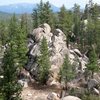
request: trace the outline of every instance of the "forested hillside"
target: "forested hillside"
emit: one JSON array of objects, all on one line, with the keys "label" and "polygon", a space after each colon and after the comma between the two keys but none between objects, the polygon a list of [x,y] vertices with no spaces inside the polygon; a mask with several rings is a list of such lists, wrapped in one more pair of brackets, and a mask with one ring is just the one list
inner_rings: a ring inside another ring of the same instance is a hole
[{"label": "forested hillside", "polygon": [[67,9],[63,4],[59,12],[53,12],[53,11],[49,2],[44,2],[41,0],[39,4],[37,4],[37,8],[34,8],[32,14],[26,14],[28,13],[17,15],[19,14],[12,14],[0,12],[0,100],[58,100],[100,100],[100,6],[94,3],[90,0],[88,4],[86,4],[85,9],[81,11],[80,5],[74,4],[72,9]]}]

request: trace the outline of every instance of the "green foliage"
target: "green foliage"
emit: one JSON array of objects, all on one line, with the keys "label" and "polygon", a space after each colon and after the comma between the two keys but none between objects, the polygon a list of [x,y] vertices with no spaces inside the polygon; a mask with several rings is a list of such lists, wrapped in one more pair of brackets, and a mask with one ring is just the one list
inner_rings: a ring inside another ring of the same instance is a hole
[{"label": "green foliage", "polygon": [[83,17],[84,19],[88,19],[89,10],[88,5],[87,3],[85,6]]},{"label": "green foliage", "polygon": [[1,12],[0,10],[0,21],[2,21],[7,22],[9,19],[10,21],[10,19],[12,16],[13,15],[5,12]]},{"label": "green foliage", "polygon": [[14,45],[16,45],[15,50],[17,55],[16,60],[17,61],[16,64],[17,62],[19,67],[24,67],[25,64],[27,60],[27,55],[26,57],[27,49],[27,43],[26,45],[27,39],[27,35],[26,30],[22,28],[22,30],[19,26],[18,33],[17,35],[16,33],[16,41],[15,39],[16,44]]},{"label": "green foliage", "polygon": [[42,21],[43,19],[42,23],[48,23],[53,29],[54,25],[52,24],[54,24],[53,20],[54,22],[54,17],[53,13],[51,9],[51,6],[49,2],[45,2],[47,3],[44,3],[43,10],[43,16]]},{"label": "green foliage", "polygon": [[74,32],[76,36],[80,36],[80,25],[81,19],[80,6],[76,4],[75,4],[73,8],[73,24],[74,22],[73,32]]},{"label": "green foliage", "polygon": [[41,84],[45,84],[48,79],[49,71],[50,66],[49,55],[48,46],[46,38],[43,37],[42,42],[41,40],[40,51],[41,55],[38,57],[38,61],[39,69],[38,79]]},{"label": "green foliage", "polygon": [[33,24],[33,28],[35,28],[39,26],[39,21],[38,10],[36,9],[34,9],[32,14]]},{"label": "green foliage", "polygon": [[64,5],[60,8],[60,12],[58,12],[58,21],[59,19],[58,23],[58,27],[63,31],[66,36],[67,36],[67,32],[71,31],[72,29],[71,30],[72,26],[72,12],[71,11],[67,11]]},{"label": "green foliage", "polygon": [[[88,20],[87,29],[87,37],[88,45],[90,46],[95,43],[96,33],[95,35],[94,29],[95,31],[95,26],[92,20],[90,19]],[[90,37],[91,37],[91,38],[90,39]]]},{"label": "green foliage", "polygon": [[0,100],[3,100],[3,98],[4,97],[0,96]]},{"label": "green foliage", "polygon": [[16,35],[18,28],[17,23],[18,25],[17,20],[15,14],[14,14],[12,18],[10,20],[8,28],[8,34],[9,32],[8,38],[8,42],[14,41],[16,39]]},{"label": "green foliage", "polygon": [[24,66],[26,62],[27,57],[26,56],[27,49],[26,42],[27,38],[26,40],[27,33],[25,25],[24,27],[25,23],[22,21],[20,25],[19,25],[15,15],[11,18],[9,25],[9,31],[8,38],[7,43],[8,41],[8,46],[5,52],[3,60],[3,65],[2,67],[3,71],[3,75],[4,77],[2,81],[2,93],[4,100],[21,100],[20,95],[22,88],[20,84],[18,84],[18,77],[17,79],[18,72],[20,68],[20,67],[24,67]]},{"label": "green foliage", "polygon": [[15,57],[16,65],[17,63],[19,67],[23,67],[26,61],[27,57],[26,58],[27,46],[26,42],[27,38],[26,40],[27,36],[27,29],[25,28],[27,28],[24,24],[23,22],[23,25],[21,21],[21,25],[19,25],[15,16],[16,15],[14,15],[11,20],[9,26],[9,41],[8,42],[13,44],[14,46],[14,50],[15,54],[13,55],[17,55]]},{"label": "green foliage", "polygon": [[[0,100],[3,100],[3,97],[0,90]],[[1,90],[1,89],[0,89]]]},{"label": "green foliage", "polygon": [[[100,12],[99,8],[100,9],[98,5],[96,4],[94,4],[91,2],[92,3],[88,2],[90,3],[86,5],[84,12],[82,15],[82,21],[80,22],[83,22],[80,26],[81,26],[80,29],[80,34],[81,32],[80,36],[81,42],[80,40],[81,44],[82,49],[84,49],[84,51],[85,51],[91,47],[91,45],[94,45],[95,43],[95,49],[97,54],[100,55],[99,46],[100,48],[99,44],[100,44],[99,40],[100,41],[99,37],[100,39],[100,33],[99,35],[100,31],[100,19],[99,18]],[[87,23],[86,23],[83,21],[87,21]],[[83,46],[84,46],[83,48],[82,46]]]},{"label": "green foliage", "polygon": [[100,100],[100,97],[99,96],[88,94],[90,95],[84,95],[82,99],[83,100]]},{"label": "green foliage", "polygon": [[74,74],[72,66],[70,63],[69,59],[68,61],[68,57],[67,55],[64,59],[64,62],[60,70],[60,73],[59,73],[61,77],[61,81],[67,82],[72,80],[74,78]]},{"label": "green foliage", "polygon": [[34,9],[32,15],[33,21],[33,25],[34,27],[38,27],[40,24],[47,23],[53,28],[54,27],[53,23],[54,24],[53,20],[54,22],[54,17],[53,13],[51,9],[51,4],[50,6],[49,2],[43,3],[42,0],[39,2],[41,3],[36,6],[38,6],[37,9]]},{"label": "green foliage", "polygon": [[3,20],[2,22],[1,20],[0,25],[0,39],[1,45],[5,45],[7,40],[7,31],[6,27]]},{"label": "green foliage", "polygon": [[28,15],[26,14],[22,14],[21,19],[21,24],[20,22],[21,26],[21,29],[25,29],[24,30],[27,35],[29,30],[28,31],[29,27],[28,29]]},{"label": "green foliage", "polygon": [[90,10],[91,18],[96,21],[99,15],[100,11],[99,10],[99,6],[96,4],[94,4],[91,8]]},{"label": "green foliage", "polygon": [[97,60],[98,60],[97,57],[96,53],[94,49],[93,48],[90,52],[89,57],[89,63],[87,65],[87,69],[91,71],[92,73],[92,77],[93,79],[94,72],[98,72],[99,70],[99,68]]},{"label": "green foliage", "polygon": [[3,70],[3,74],[4,78],[2,80],[2,90],[1,90],[4,100],[20,100],[20,96],[21,90],[22,89],[21,85],[17,83],[17,74],[18,76],[17,67],[15,62],[15,58],[14,45],[11,43],[9,47],[6,51],[3,59],[3,64],[2,68]]}]

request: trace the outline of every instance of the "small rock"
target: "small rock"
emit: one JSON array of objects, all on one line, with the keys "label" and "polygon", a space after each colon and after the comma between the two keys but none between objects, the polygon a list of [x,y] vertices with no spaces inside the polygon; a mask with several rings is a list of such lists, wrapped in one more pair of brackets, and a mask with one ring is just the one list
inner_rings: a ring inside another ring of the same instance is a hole
[{"label": "small rock", "polygon": [[1,79],[5,77],[1,75],[0,77]]},{"label": "small rock", "polygon": [[88,89],[92,89],[99,84],[97,80],[93,79],[90,79],[87,84],[88,84]]},{"label": "small rock", "polygon": [[59,94],[57,94],[53,92],[51,93],[47,96],[47,100],[60,100],[59,96],[57,95]]},{"label": "small rock", "polygon": [[26,82],[28,81],[18,80],[19,85],[20,84],[25,88],[29,87],[28,86],[28,82]]},{"label": "small rock", "polygon": [[26,95],[28,96],[32,96],[32,94],[30,93],[28,94]]},{"label": "small rock", "polygon": [[80,58],[82,56],[81,52],[77,49],[74,49],[74,51]]},{"label": "small rock", "polygon": [[93,89],[95,94],[99,95],[100,93],[98,89],[94,88]]}]

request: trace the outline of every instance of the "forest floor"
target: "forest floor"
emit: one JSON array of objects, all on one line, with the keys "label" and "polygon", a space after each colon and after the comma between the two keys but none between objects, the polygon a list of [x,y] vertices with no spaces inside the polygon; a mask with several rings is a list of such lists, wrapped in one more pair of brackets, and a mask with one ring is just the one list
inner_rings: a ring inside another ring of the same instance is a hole
[{"label": "forest floor", "polygon": [[49,94],[52,92],[56,92],[57,94],[58,90],[56,90],[50,87],[37,85],[35,84],[32,85],[26,88],[23,88],[22,95],[22,100],[47,100],[48,93]]}]

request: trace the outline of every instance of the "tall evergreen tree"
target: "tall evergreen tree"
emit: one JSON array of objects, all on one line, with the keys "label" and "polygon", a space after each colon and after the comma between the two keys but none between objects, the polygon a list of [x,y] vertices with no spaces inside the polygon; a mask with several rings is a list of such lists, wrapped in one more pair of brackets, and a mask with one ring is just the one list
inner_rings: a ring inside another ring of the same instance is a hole
[{"label": "tall evergreen tree", "polygon": [[73,30],[74,34],[78,37],[80,36],[80,26],[81,18],[80,14],[81,16],[80,10],[80,6],[76,4],[75,3],[73,10],[73,14],[74,12],[73,17],[74,15],[73,20],[74,25]]},{"label": "tall evergreen tree", "polygon": [[18,68],[19,66],[20,68],[25,66],[26,61],[27,63],[27,58],[26,54],[27,52],[27,34],[25,29],[24,28],[20,28],[19,26],[17,33],[18,31],[18,34],[16,34],[16,41],[15,39],[16,44],[16,48],[15,48],[17,56],[16,59],[16,63],[18,64]]},{"label": "tall evergreen tree", "polygon": [[3,21],[1,21],[0,24],[0,39],[1,45],[5,45],[7,40],[7,32],[6,27]]},{"label": "tall evergreen tree", "polygon": [[9,48],[7,48],[7,49],[4,56],[3,60],[3,64],[2,68],[3,70],[3,74],[4,78],[2,80],[2,88],[1,92],[2,90],[3,99],[6,100],[20,100],[20,98],[21,100],[20,95],[22,88],[20,84],[18,84],[17,79],[18,72],[17,71],[17,67],[15,61],[15,54],[14,47],[13,43],[10,43]]},{"label": "tall evergreen tree", "polygon": [[36,5],[39,7],[37,7],[39,19],[39,24],[43,24],[44,23],[43,19],[44,21],[43,11],[44,13],[43,8],[44,4],[42,0],[41,0],[39,4]]},{"label": "tall evergreen tree", "polygon": [[39,82],[43,84],[46,84],[46,82],[48,79],[49,72],[50,64],[49,55],[48,46],[46,38],[43,37],[42,42],[41,40],[40,51],[41,54],[38,58],[39,71],[38,78]]},{"label": "tall evergreen tree", "polygon": [[20,100],[20,97],[21,87],[17,82],[17,73],[18,75],[17,71],[17,67],[18,67],[16,63],[17,57],[16,48],[16,44],[15,39],[16,41],[17,28],[17,24],[15,14],[11,19],[10,21],[9,28],[8,41],[8,45],[9,43],[8,47],[5,52],[3,60],[3,65],[2,67],[3,71],[3,75],[4,77],[2,81],[2,92],[4,100]]},{"label": "tall evergreen tree", "polygon": [[38,9],[33,9],[32,17],[33,19],[33,28],[35,28],[39,26],[39,20]]},{"label": "tall evergreen tree", "polygon": [[3,71],[3,75],[4,77],[2,83],[3,83],[2,87],[3,85],[2,90],[3,96],[5,100],[20,100],[20,96],[21,90],[22,89],[20,85],[18,84],[17,80],[18,80],[17,78],[18,72],[21,66],[22,67],[23,67],[26,61],[26,55],[25,55],[27,51],[25,50],[27,50],[26,47],[26,31],[25,27],[21,27],[22,23],[20,26],[18,23],[15,14],[11,19],[9,25],[8,43],[8,46],[6,51],[5,52],[3,60],[3,65],[2,67]]},{"label": "tall evergreen tree", "polygon": [[87,68],[90,72],[91,70],[92,76],[91,74],[92,79],[94,75],[94,72],[98,72],[99,70],[99,68],[97,60],[98,60],[97,57],[96,53],[94,48],[90,51],[89,58],[89,63],[87,64]]},{"label": "tall evergreen tree", "polygon": [[74,74],[72,66],[69,61],[68,58],[67,54],[66,57],[65,56],[64,61],[59,74],[60,74],[61,78],[61,81],[64,81],[66,83],[70,81],[74,78]]},{"label": "tall evergreen tree", "polygon": [[72,26],[72,16],[71,12],[66,10],[65,6],[64,5],[60,8],[60,12],[58,12],[58,17],[59,21],[58,22],[58,26],[65,34],[67,37],[67,32],[71,31],[72,29],[71,30]]},{"label": "tall evergreen tree", "polygon": [[88,5],[88,4],[85,5],[84,14],[83,15],[84,19],[88,19],[89,10]]},{"label": "tall evergreen tree", "polygon": [[16,62],[18,65],[18,67],[23,67],[25,63],[26,59],[25,61],[26,57],[26,55],[25,55],[27,51],[26,40],[27,40],[26,36],[27,38],[27,34],[26,31],[27,33],[26,29],[26,25],[24,28],[24,24],[22,27],[22,21],[20,25],[18,23],[15,14],[11,19],[9,26],[9,41],[7,42],[12,43],[13,43],[15,47],[14,48],[16,57],[15,58]]},{"label": "tall evergreen tree", "polygon": [[29,31],[28,24],[28,16],[25,12],[25,14],[22,14],[21,19],[21,29],[24,29],[25,33],[28,34],[28,29]]},{"label": "tall evergreen tree", "polygon": [[39,2],[41,3],[37,5],[37,9],[34,9],[32,14],[33,20],[33,26],[37,27],[37,26],[41,24],[46,23],[50,24],[50,25],[53,29],[54,25],[54,21],[53,23],[54,19],[54,17],[53,13],[51,9],[51,6],[49,2],[43,3],[43,1],[42,0]]},{"label": "tall evergreen tree", "polygon": [[53,27],[54,21],[53,23],[54,17],[52,9],[51,11],[51,6],[49,2],[45,2],[47,3],[44,3],[43,10],[44,11],[43,14],[44,18],[43,16],[43,22],[41,23],[46,23],[44,22],[48,23],[53,29],[54,25]]}]

